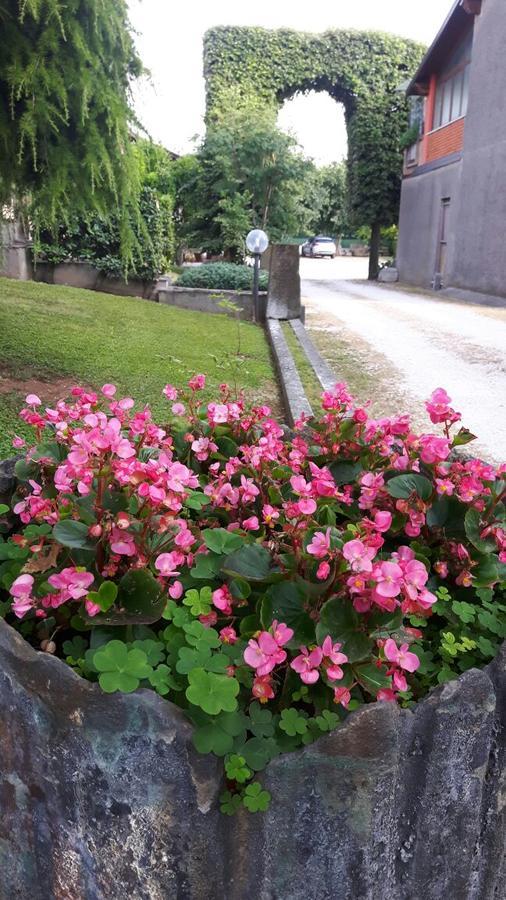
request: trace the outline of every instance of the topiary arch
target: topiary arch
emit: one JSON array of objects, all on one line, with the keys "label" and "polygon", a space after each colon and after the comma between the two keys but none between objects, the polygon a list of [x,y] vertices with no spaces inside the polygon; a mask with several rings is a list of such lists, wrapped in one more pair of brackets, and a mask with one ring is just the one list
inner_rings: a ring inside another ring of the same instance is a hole
[{"label": "topiary arch", "polygon": [[372,229],[370,277],[376,277],[380,227],[397,221],[401,176],[401,136],[407,126],[407,102],[400,87],[417,68],[424,51],[422,44],[384,33],[341,30],[312,34],[283,29],[272,31],[254,27],[218,27],[207,31],[204,41],[204,72],[206,81],[207,117],[212,118],[213,110],[230,102],[230,91],[259,99],[267,105],[279,106],[298,92],[325,91],[344,106],[348,135],[348,180],[351,218],[358,224],[370,224]]}]

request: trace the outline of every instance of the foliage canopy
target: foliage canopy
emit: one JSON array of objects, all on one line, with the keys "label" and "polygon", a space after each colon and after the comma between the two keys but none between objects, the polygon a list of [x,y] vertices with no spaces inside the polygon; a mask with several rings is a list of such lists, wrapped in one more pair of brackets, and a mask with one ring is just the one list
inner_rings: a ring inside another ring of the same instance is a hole
[{"label": "foliage canopy", "polygon": [[2,0],[0,9],[0,203],[9,204],[13,199],[29,201],[31,219],[37,232],[40,223],[55,223],[66,218],[70,207],[74,212],[95,210],[104,215],[121,200],[123,247],[129,242],[128,209],[132,202],[135,208],[137,188],[136,167],[130,140],[130,128],[133,118],[130,102],[130,84],[143,70],[135,50],[129,26],[126,0],[9,0]]}]

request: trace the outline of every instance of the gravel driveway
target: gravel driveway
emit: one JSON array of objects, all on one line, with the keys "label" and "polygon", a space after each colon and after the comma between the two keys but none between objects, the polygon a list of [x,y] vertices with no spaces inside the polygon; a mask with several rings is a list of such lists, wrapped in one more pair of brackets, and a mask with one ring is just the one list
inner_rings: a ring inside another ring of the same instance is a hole
[{"label": "gravel driveway", "polygon": [[463,417],[463,424],[480,437],[473,445],[474,452],[495,463],[506,460],[506,309],[479,306],[378,285],[343,279],[364,277],[367,261],[344,258],[333,260],[301,260],[302,291],[306,308],[306,324],[314,341],[333,367],[338,377],[348,381],[353,392],[363,401],[371,398],[374,415],[411,410],[415,426],[426,429],[431,426],[422,403],[436,387],[445,387]]}]

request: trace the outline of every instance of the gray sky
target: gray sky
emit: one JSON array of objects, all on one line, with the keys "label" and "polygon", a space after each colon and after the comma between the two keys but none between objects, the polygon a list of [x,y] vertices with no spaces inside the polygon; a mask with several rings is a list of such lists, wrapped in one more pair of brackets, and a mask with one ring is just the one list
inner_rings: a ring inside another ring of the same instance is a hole
[{"label": "gray sky", "polygon": [[[207,28],[217,25],[254,25],[270,28],[285,27],[316,32],[332,28],[356,28],[388,31],[426,43],[431,42],[452,5],[453,0],[424,0],[423,5],[413,0],[284,0],[192,0],[187,3],[175,0],[129,0],[131,21],[137,33],[137,46],[144,63],[152,71],[151,83],[144,82],[136,91],[136,106],[139,117],[153,138],[176,152],[192,150],[192,136],[203,133],[204,85],[202,74],[202,37]],[[325,94],[314,94],[289,101],[280,113],[280,125],[294,133],[306,153],[321,164],[342,158],[346,153],[346,132],[341,108]]]}]

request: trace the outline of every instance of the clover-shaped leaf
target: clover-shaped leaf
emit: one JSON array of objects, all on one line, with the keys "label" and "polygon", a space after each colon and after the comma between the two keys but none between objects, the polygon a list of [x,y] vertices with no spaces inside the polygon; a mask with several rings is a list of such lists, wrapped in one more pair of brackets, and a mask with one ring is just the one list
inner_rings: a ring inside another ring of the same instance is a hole
[{"label": "clover-shaped leaf", "polygon": [[234,712],[237,707],[237,695],[240,687],[238,681],[234,678],[206,671],[202,668],[196,668],[188,674],[189,685],[186,691],[186,696],[189,702],[199,707],[211,715],[216,715],[222,711]]},{"label": "clover-shaped leaf", "polygon": [[142,650],[146,654],[147,660],[149,665],[154,666],[161,662],[165,659],[165,650],[164,646],[161,642],[150,639],[145,639],[143,640],[135,640],[132,645],[134,648]]},{"label": "clover-shaped leaf", "polygon": [[169,600],[166,605],[164,612],[162,614],[162,618],[172,621],[178,628],[182,628],[186,624],[190,623],[191,619],[191,614],[189,609],[176,603],[175,601]]},{"label": "clover-shaped leaf", "polygon": [[320,731],[325,732],[331,731],[333,729],[339,724],[339,716],[335,713],[328,710],[324,710],[320,716],[315,717],[314,721]]},{"label": "clover-shaped leaf", "polygon": [[280,729],[290,736],[302,735],[306,733],[308,725],[305,718],[301,715],[297,709],[293,708],[285,709],[281,712],[281,718],[279,724]]},{"label": "clover-shaped leaf", "polygon": [[225,763],[225,769],[228,779],[240,783],[244,783],[251,777],[253,773],[246,765],[246,761],[244,757],[233,753]]},{"label": "clover-shaped leaf", "polygon": [[157,667],[149,677],[149,681],[152,686],[160,695],[164,696],[171,690],[182,690],[182,685],[179,684],[172,674],[170,668],[164,664],[157,665]]},{"label": "clover-shaped leaf", "polygon": [[82,636],[75,636],[70,640],[66,640],[63,644],[63,652],[70,665],[76,665],[79,660],[83,658],[88,647],[88,643]]},{"label": "clover-shaped leaf", "polygon": [[274,732],[274,727],[272,713],[268,710],[261,707],[260,703],[254,701],[249,708],[250,725],[249,726],[251,732],[258,738],[272,736]]},{"label": "clover-shaped leaf", "polygon": [[233,794],[229,791],[226,791],[220,795],[220,811],[225,814],[230,816],[235,814],[242,804],[242,797],[238,794]]},{"label": "clover-shaped leaf", "polygon": [[244,739],[247,720],[242,712],[237,711],[228,713],[224,712],[216,717],[205,720],[194,730],[193,737],[194,746],[201,753],[213,752],[216,756],[222,756],[231,751],[237,738]]},{"label": "clover-shaped leaf", "polygon": [[206,586],[200,590],[192,589],[186,592],[183,602],[185,606],[189,607],[192,615],[197,617],[201,615],[208,615],[211,610],[212,600],[212,591],[210,587]]},{"label": "clover-shaped leaf", "polygon": [[137,689],[141,680],[150,676],[154,670],[148,665],[146,655],[141,649],[128,649],[124,642],[117,640],[112,640],[95,651],[93,657],[93,664],[99,673],[99,682],[102,689],[106,692],[111,693],[117,691],[129,693]]},{"label": "clover-shaped leaf", "polygon": [[205,668],[211,657],[211,649],[206,646],[202,649],[198,649],[193,647],[187,647],[183,646],[179,651],[176,669],[180,674],[187,674],[198,667]]},{"label": "clover-shaped leaf", "polygon": [[270,805],[271,796],[269,792],[263,789],[261,785],[257,782],[254,782],[246,787],[243,798],[243,804],[250,812],[254,813],[258,811],[266,811]]},{"label": "clover-shaped leaf", "polygon": [[189,624],[182,626],[186,636],[187,643],[193,646],[206,645],[211,648],[217,648],[221,646],[221,641],[217,632],[212,628],[207,628],[198,621],[194,621]]}]

